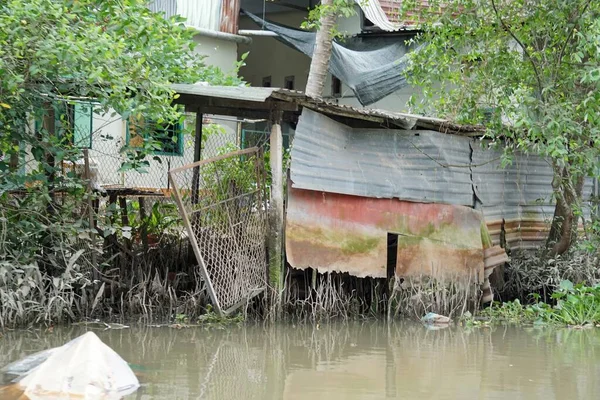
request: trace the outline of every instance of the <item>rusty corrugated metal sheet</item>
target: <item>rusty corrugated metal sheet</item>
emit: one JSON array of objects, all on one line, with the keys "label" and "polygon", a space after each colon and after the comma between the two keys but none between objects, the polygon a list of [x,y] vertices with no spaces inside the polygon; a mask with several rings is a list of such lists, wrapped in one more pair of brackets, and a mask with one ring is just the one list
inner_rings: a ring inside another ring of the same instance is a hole
[{"label": "rusty corrugated metal sheet", "polygon": [[484,282],[482,286],[482,303],[487,303],[493,301],[494,298],[492,289],[490,283],[489,278],[495,268],[500,266],[509,261],[509,258],[506,252],[502,247],[496,245],[484,249]]},{"label": "rusty corrugated metal sheet", "polygon": [[362,119],[379,122],[384,126],[397,126],[403,129],[423,128],[436,130],[440,132],[469,136],[481,136],[485,130],[482,126],[460,125],[447,120],[410,114],[392,112],[380,109],[364,108],[358,108],[334,103],[311,97],[300,91],[277,88],[249,87],[214,86],[195,84],[174,84],[170,86],[175,92],[200,98],[230,99],[264,103],[268,100],[275,100],[299,104],[303,107],[329,115],[342,115],[349,118]]},{"label": "rusty corrugated metal sheet", "polygon": [[[488,149],[486,142],[483,147],[477,143],[473,143],[473,179],[477,196],[480,201],[477,206],[483,213],[494,244],[499,244],[502,225],[504,229],[506,246],[511,249],[535,249],[544,243],[547,237],[554,211],[554,203],[551,184],[553,177],[553,171],[548,161],[543,158],[518,152],[514,154],[512,164],[502,168],[500,160],[503,149]],[[588,198],[593,186],[593,180],[587,180],[584,189],[584,198]]]},{"label": "rusty corrugated metal sheet", "polygon": [[[538,248],[546,239],[554,209],[551,184],[553,177],[553,170],[545,159],[531,155],[515,153],[512,164],[501,168],[502,149],[491,149],[481,146],[479,142],[466,137],[429,131],[409,131],[386,129],[353,129],[311,110],[304,110],[299,122],[292,151],[291,179],[295,188],[378,198],[398,198],[403,200],[473,206],[482,211],[491,234],[493,245],[501,244],[501,234],[507,247],[513,249]],[[592,193],[592,180],[587,180],[584,193]]]},{"label": "rusty corrugated metal sheet", "polygon": [[240,0],[222,0],[221,17],[220,30],[227,33],[236,34],[238,33],[238,23],[240,11]]},{"label": "rusty corrugated metal sheet", "polygon": [[439,204],[429,204],[337,194],[290,188],[286,224],[286,254],[291,265],[297,269],[315,268],[322,272],[346,272],[359,277],[387,277],[387,234],[393,233],[398,235],[398,247],[396,275],[402,277],[425,275],[451,277],[482,283],[484,267],[482,232],[483,223],[481,213],[468,207]]},{"label": "rusty corrugated metal sheet", "polygon": [[292,149],[291,180],[296,188],[378,198],[398,198],[404,200],[473,206],[473,201],[470,162],[469,138],[430,131],[411,131],[384,129],[354,129],[313,111],[305,109],[300,118],[295,134],[294,145]]}]

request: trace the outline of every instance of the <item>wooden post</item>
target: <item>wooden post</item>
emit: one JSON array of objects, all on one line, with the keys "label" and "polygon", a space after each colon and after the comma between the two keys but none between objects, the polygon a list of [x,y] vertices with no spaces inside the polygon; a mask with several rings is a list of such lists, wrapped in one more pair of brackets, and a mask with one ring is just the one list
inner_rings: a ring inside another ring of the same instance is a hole
[{"label": "wooden post", "polygon": [[91,241],[92,249],[91,257],[92,267],[92,276],[95,281],[99,278],[97,267],[96,254],[96,241],[94,211],[92,196],[92,189],[90,168],[89,159],[89,152],[88,148],[83,150],[84,158],[85,178],[87,181],[87,197],[89,220],[90,237]]},{"label": "wooden post", "polygon": [[[202,126],[203,114],[197,110],[196,115],[195,133],[194,152],[194,157],[193,162],[197,162],[201,160],[202,136]],[[199,167],[195,167],[193,171],[192,192],[192,203],[197,205],[199,197]]]},{"label": "wooden post", "polygon": [[[203,115],[199,110],[196,113],[195,133],[194,150],[194,162],[200,161],[202,157],[202,139]],[[191,200],[192,204],[197,204],[199,200],[199,179],[200,167],[198,166],[193,169]],[[196,259],[192,245],[188,249],[188,263],[191,265],[195,265]],[[195,213],[192,217],[191,226],[191,231],[194,232],[198,223],[197,216]]]},{"label": "wooden post", "polygon": [[270,227],[269,238],[270,243],[269,250],[269,283],[278,292],[283,288],[283,227],[284,215],[283,192],[283,142],[280,122],[281,122],[282,113],[278,111],[273,114],[272,121],[272,126],[270,136],[270,156],[271,182],[271,195],[269,211],[269,223]]},{"label": "wooden post", "polygon": [[147,253],[149,249],[148,240],[148,233],[146,216],[145,207],[145,199],[142,195],[138,197],[139,210],[140,218],[142,222],[140,232],[141,230],[141,237],[144,253]]},{"label": "wooden post", "polygon": [[[54,210],[55,190],[54,185],[56,173],[54,169],[55,167],[55,160],[54,155],[50,152],[46,152],[45,157],[45,161],[48,165],[49,169],[46,173],[50,190],[50,202],[48,205],[48,210],[49,214],[53,214]],[[43,119],[42,125],[48,136],[48,137],[52,137],[56,135],[55,116],[55,111],[51,103],[45,103],[45,113]]]}]

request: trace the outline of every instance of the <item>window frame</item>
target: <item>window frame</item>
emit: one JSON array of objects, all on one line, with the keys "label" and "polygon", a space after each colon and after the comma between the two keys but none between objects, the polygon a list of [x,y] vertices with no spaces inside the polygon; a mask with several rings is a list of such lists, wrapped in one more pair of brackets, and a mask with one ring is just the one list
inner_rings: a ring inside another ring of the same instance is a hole
[{"label": "window frame", "polygon": [[[174,124],[167,124],[173,126],[176,131],[175,133],[177,137],[177,141],[175,144],[177,150],[173,152],[165,151],[163,146],[163,150],[152,150],[151,155],[174,157],[183,157],[185,152],[184,143],[184,126],[183,122],[178,122]],[[126,124],[126,135],[125,142],[126,146],[130,146],[131,136],[130,130],[130,126],[131,122],[129,118],[125,120]],[[156,132],[156,128],[152,128],[152,132]],[[160,141],[162,142],[164,147],[164,142]]]},{"label": "window frame", "polygon": [[[284,88],[288,90],[295,90],[295,76],[293,75],[289,76],[284,77]],[[288,87],[288,86],[291,82],[291,88]]]},{"label": "window frame", "polygon": [[[68,143],[72,146],[81,149],[93,149],[93,119],[94,114],[93,109],[93,102],[86,103],[78,101],[73,102],[59,103],[54,108],[55,135],[60,138],[65,138],[65,130],[61,118],[62,115],[66,115],[68,123],[74,126],[71,127],[71,137]],[[76,104],[89,104],[90,109],[89,118],[89,138],[83,142],[83,146],[78,144],[75,139],[75,122]],[[34,128],[37,133],[43,128],[43,121],[35,117],[34,122]],[[60,105],[64,105],[65,114],[63,114],[60,110]]]}]

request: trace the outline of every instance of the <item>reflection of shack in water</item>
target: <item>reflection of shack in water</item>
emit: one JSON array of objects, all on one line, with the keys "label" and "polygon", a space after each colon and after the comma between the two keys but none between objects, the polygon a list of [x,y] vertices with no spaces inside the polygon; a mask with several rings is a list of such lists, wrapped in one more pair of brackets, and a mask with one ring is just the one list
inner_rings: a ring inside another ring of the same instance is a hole
[{"label": "reflection of shack in water", "polygon": [[[520,400],[542,398],[551,400],[593,398],[600,392],[600,382],[596,378],[600,373],[599,330],[530,330],[514,327],[503,327],[466,331],[461,328],[429,331],[420,325],[406,324],[390,324],[370,321],[363,323],[313,325],[231,326],[226,328],[200,329],[137,328],[97,332],[100,338],[129,362],[146,368],[136,398],[213,399],[217,398],[262,399],[379,399],[383,398],[428,399],[486,398]],[[33,352],[59,344],[81,333],[79,327],[63,329],[56,328],[54,334],[38,336],[27,332],[7,332],[0,344],[0,364],[5,364],[21,357],[23,352]]]}]

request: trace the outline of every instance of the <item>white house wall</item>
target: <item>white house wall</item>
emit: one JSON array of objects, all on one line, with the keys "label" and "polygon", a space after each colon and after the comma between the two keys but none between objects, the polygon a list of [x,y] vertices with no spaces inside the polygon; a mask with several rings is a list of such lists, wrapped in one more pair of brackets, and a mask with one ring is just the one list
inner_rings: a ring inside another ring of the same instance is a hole
[{"label": "white house wall", "polygon": [[[168,188],[168,170],[194,162],[194,138],[193,129],[195,125],[195,116],[189,114],[184,124],[184,145],[183,154],[171,156],[160,155],[156,156],[160,162],[151,155],[147,156],[147,161],[151,164],[142,172],[133,171],[119,172],[120,167],[125,160],[119,151],[126,143],[126,122],[119,116],[103,115],[95,114],[93,121],[94,130],[90,155],[98,166],[100,184],[106,187],[118,187],[148,189],[155,189]],[[214,116],[206,116],[212,123],[217,124],[222,128],[222,132],[209,137],[203,145],[204,149],[202,156],[203,159],[214,156],[226,143],[237,144],[237,122],[229,118]]]},{"label": "white house wall", "polygon": [[122,186],[124,182],[123,174],[118,171],[121,166],[122,161],[120,150],[125,143],[125,123],[119,115],[112,116],[110,112],[102,115],[97,113],[93,115],[92,147],[89,153],[99,167],[99,179],[102,185],[118,186]]},{"label": "white house wall", "polygon": [[200,35],[197,35],[193,38],[197,45],[195,51],[199,54],[206,56],[205,63],[211,65],[218,67],[224,72],[228,73],[232,71],[238,58],[238,53],[237,44],[233,41],[218,39]]},{"label": "white house wall", "polygon": [[[162,162],[155,161],[152,155],[147,158],[150,163],[146,173],[142,173],[131,171],[124,173],[118,171],[124,160],[119,150],[126,144],[126,123],[119,115],[111,117],[110,113],[105,115],[94,115],[93,124],[93,141],[90,156],[97,162],[101,181],[103,185],[116,187],[160,189],[168,187],[168,169],[179,167],[194,161],[194,139],[193,134],[184,134],[184,154],[180,156],[157,156]],[[219,68],[226,73],[232,72],[237,58],[237,46],[235,42],[198,35],[193,38],[197,44],[195,51],[199,54],[206,56],[205,63]],[[204,116],[223,129],[223,133],[209,137],[203,145],[204,149],[202,155],[203,159],[214,156],[223,145],[227,143],[237,144],[238,138],[238,123],[230,117],[210,116]],[[195,116],[191,115],[186,118],[184,125],[184,132],[193,132],[195,125]]]}]

